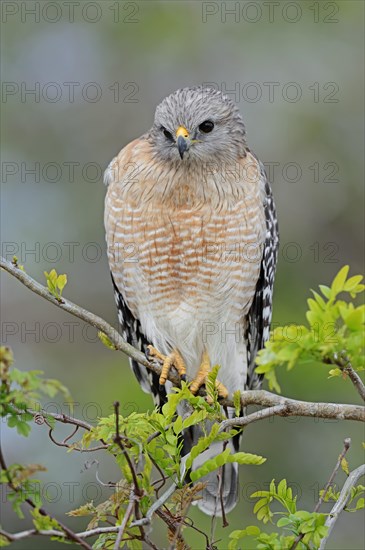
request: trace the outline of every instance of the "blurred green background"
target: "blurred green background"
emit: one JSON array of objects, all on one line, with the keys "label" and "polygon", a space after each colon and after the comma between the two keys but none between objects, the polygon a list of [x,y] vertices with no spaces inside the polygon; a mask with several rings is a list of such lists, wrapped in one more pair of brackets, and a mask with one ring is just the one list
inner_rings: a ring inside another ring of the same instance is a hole
[{"label": "blurred green background", "polygon": [[[274,321],[280,323],[303,322],[309,289],[329,282],[342,265],[350,263],[352,275],[363,271],[363,135],[364,63],[363,2],[349,0],[333,2],[108,2],[2,2],[2,144],[2,253],[10,259],[15,253],[31,275],[42,281],[44,269],[68,274],[67,297],[117,325],[117,321],[104,244],[102,172],[115,154],[127,143],[150,128],[156,104],[176,88],[209,82],[229,93],[238,104],[246,124],[249,145],[268,166],[279,214],[281,245],[275,294]],[[142,393],[123,356],[109,351],[98,341],[93,330],[38,298],[6,274],[2,276],[2,341],[13,348],[18,369],[43,369],[48,377],[56,377],[69,387],[76,403],[74,415],[93,423],[98,416],[111,414],[113,400],[121,401],[123,414],[153,406],[150,397]],[[230,529],[217,528],[218,547],[224,549],[227,532],[254,523],[250,494],[285,476],[298,491],[299,508],[312,509],[335,463],[345,437],[353,437],[353,447],[349,454],[350,467],[356,467],[362,461],[362,427],[353,423],[317,420],[276,418],[248,427],[242,448],[269,458],[263,466],[241,468],[240,503],[229,518]],[[49,471],[41,476],[50,503],[47,508],[59,517],[89,498],[98,504],[109,493],[96,482],[95,454],[70,454],[50,443],[44,426],[35,426],[28,440],[1,426],[7,461],[44,463]],[[302,367],[280,375],[283,393],[294,398],[340,402],[359,402],[358,396],[347,381],[327,379],[328,369]],[[359,514],[343,514],[328,545],[328,550],[364,548],[363,517]],[[100,454],[99,477],[105,482],[119,477],[109,458]],[[1,523],[10,531],[22,530],[28,523],[20,522],[6,506]],[[50,548],[50,542],[39,538],[18,543],[14,548]],[[200,528],[209,531],[210,519],[194,509],[191,516]],[[152,536],[160,548],[166,547],[166,534],[157,523]],[[193,548],[204,548],[204,538],[186,535]],[[62,402],[47,403],[49,411],[61,410]],[[69,517],[69,525],[82,529],[85,524]]]}]

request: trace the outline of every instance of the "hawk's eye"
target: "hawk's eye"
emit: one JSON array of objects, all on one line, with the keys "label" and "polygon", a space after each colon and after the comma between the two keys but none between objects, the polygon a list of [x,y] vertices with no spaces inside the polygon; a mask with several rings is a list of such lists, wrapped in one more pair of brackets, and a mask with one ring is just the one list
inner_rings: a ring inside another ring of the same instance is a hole
[{"label": "hawk's eye", "polygon": [[214,124],[212,121],[208,120],[206,121],[205,121],[199,125],[199,130],[204,133],[209,133],[213,130],[214,126]]},{"label": "hawk's eye", "polygon": [[170,140],[171,141],[173,141],[173,137],[172,135],[166,128],[162,127],[161,129],[163,132],[166,138]]}]

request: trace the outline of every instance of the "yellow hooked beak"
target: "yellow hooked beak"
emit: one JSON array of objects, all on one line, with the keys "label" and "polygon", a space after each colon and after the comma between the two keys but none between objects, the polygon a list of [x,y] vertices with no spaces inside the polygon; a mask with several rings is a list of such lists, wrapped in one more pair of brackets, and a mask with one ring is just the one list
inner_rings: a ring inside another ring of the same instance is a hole
[{"label": "yellow hooked beak", "polygon": [[188,150],[189,146],[189,133],[185,127],[181,126],[177,129],[176,134],[177,142],[177,146],[181,159],[183,159],[184,153]]}]

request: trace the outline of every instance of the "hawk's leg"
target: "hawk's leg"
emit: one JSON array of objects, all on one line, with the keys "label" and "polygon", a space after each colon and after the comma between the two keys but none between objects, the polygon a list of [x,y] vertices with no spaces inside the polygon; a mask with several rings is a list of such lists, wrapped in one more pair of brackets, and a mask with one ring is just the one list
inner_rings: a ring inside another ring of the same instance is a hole
[{"label": "hawk's leg", "polygon": [[159,380],[159,384],[163,385],[166,383],[170,369],[174,366],[182,380],[186,379],[186,369],[184,361],[179,352],[175,349],[170,355],[165,355],[161,354],[158,350],[151,345],[147,346],[147,358],[154,358],[158,360],[162,363],[162,368]]},{"label": "hawk's leg", "polygon": [[[195,394],[203,384],[205,384],[208,375],[211,369],[210,361],[208,353],[205,351],[203,354],[201,363],[198,372],[196,376],[191,384],[190,388],[191,392]],[[229,393],[226,387],[220,382],[216,379],[216,388],[218,392],[218,396],[224,398],[228,397]]]}]

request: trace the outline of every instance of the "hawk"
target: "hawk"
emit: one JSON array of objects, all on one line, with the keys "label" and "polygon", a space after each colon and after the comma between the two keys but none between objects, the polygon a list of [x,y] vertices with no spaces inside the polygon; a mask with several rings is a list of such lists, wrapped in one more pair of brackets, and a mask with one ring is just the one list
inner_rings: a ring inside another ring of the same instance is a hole
[{"label": "hawk", "polygon": [[[153,126],[146,134],[128,144],[110,163],[105,173],[105,182],[108,186],[105,204],[105,222],[108,257],[122,332],[128,342],[163,364],[160,378],[135,361],[131,361],[132,368],[143,389],[152,393],[158,405],[162,406],[171,387],[167,379],[169,370],[173,365],[182,377],[186,376],[193,381],[190,387],[194,393],[204,384],[211,365],[220,365],[218,391],[223,398],[237,390],[260,388],[261,378],[255,371],[255,356],[269,336],[272,308],[273,286],[277,259],[278,231],[275,207],[270,186],[263,166],[247,145],[245,127],[238,109],[228,97],[217,90],[198,86],[178,90],[167,97],[157,106]],[[228,464],[224,470],[223,495],[225,510],[229,511],[236,504],[238,489],[237,464]],[[211,514],[217,510],[217,479],[214,473],[208,476],[203,499],[197,503],[204,512]],[[202,433],[201,428],[195,427],[184,435],[184,453],[188,451]],[[211,457],[222,450],[222,443],[216,443],[208,451]],[[236,448],[237,439],[230,443]]]}]

